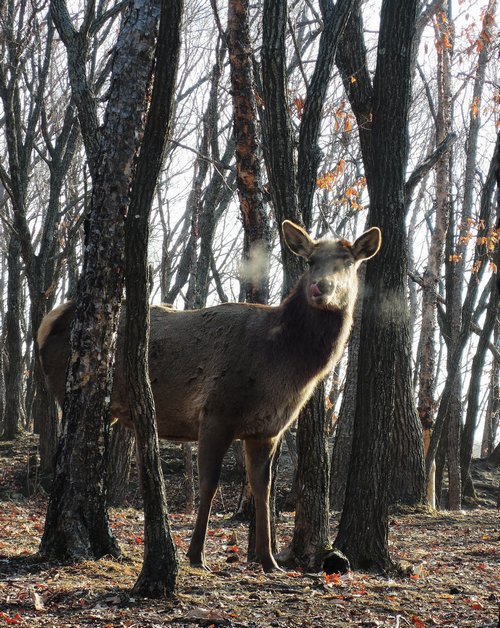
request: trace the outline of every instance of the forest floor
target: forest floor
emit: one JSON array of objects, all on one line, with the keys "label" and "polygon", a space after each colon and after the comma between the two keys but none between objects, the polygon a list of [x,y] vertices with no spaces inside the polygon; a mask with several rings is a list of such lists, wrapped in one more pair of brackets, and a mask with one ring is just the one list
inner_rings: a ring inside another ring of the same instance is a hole
[{"label": "forest floor", "polygon": [[[30,495],[30,463],[35,445],[32,436],[12,442],[0,442],[0,624],[36,628],[44,626],[65,627],[96,626],[110,627],[199,626],[270,627],[394,627],[467,626],[500,628],[500,512],[495,508],[498,480],[496,473],[480,460],[474,466],[474,477],[478,491],[477,507],[459,512],[393,512],[390,523],[390,546],[393,560],[407,565],[406,575],[382,575],[354,572],[342,576],[293,572],[276,575],[265,575],[257,565],[245,562],[247,525],[230,520],[240,489],[232,473],[226,470],[214,507],[207,544],[207,554],[212,572],[191,568],[186,561],[185,554],[193,526],[193,517],[181,513],[183,496],[178,449],[169,448],[174,463],[169,465],[168,494],[172,528],[180,561],[177,596],[169,601],[135,599],[129,594],[142,565],[142,512],[134,507],[110,509],[110,522],[122,548],[123,558],[70,564],[40,562],[36,556],[43,528],[47,500],[40,490]],[[278,539],[281,547],[287,547],[293,531],[293,513],[282,513],[278,522]],[[338,516],[331,516],[331,535],[335,538]],[[130,504],[140,501],[132,491]]]}]

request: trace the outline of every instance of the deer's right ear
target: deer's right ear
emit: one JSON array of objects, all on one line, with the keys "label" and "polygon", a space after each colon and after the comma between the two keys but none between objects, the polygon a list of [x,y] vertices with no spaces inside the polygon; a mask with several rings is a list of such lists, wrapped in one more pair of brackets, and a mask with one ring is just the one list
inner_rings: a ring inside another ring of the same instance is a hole
[{"label": "deer's right ear", "polygon": [[289,248],[293,253],[306,259],[308,259],[312,253],[314,248],[314,242],[303,228],[286,219],[282,224],[283,235],[286,243]]}]

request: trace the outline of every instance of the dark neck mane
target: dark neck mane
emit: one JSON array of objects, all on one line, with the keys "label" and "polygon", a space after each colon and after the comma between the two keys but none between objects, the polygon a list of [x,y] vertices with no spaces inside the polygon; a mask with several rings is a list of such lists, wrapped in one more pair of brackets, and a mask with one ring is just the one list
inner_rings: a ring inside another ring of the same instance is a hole
[{"label": "dark neck mane", "polygon": [[344,343],[345,339],[344,327],[351,324],[351,312],[334,308],[328,309],[317,308],[310,305],[307,301],[303,284],[301,280],[281,305],[280,334],[284,350],[298,358],[306,376],[313,376],[324,369],[337,351],[339,342]]}]

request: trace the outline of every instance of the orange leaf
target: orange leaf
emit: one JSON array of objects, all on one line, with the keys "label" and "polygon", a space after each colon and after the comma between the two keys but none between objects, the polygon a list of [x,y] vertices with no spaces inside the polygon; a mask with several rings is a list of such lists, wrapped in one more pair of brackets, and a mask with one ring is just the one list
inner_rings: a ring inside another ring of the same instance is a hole
[{"label": "orange leaf", "polygon": [[326,584],[338,586],[341,584],[341,577],[340,573],[335,573],[329,574],[323,573],[323,576],[325,580]]},{"label": "orange leaf", "polygon": [[417,615],[413,615],[411,619],[411,620],[416,627],[419,628],[425,628],[425,624],[424,623]]}]

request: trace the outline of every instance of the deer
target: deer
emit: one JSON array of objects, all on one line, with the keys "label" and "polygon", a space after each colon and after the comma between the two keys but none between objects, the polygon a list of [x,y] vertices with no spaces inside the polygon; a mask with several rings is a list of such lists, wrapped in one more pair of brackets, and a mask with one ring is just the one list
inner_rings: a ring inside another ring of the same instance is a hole
[{"label": "deer", "polygon": [[[272,460],[281,435],[296,419],[318,383],[328,375],[341,356],[350,333],[358,290],[357,267],[376,255],[381,245],[381,229],[372,226],[352,243],[344,239],[314,239],[300,226],[286,219],[281,226],[284,240],[292,252],[306,261],[308,267],[288,296],[277,306],[246,303],[227,303],[196,310],[177,310],[169,305],[151,305],[150,312],[149,375],[155,404],[158,435],[162,440],[198,441],[199,503],[194,529],[187,554],[191,565],[208,569],[205,559],[205,543],[212,502],[219,483],[223,458],[234,439],[244,441],[245,461],[256,512],[256,553],[265,573],[280,569],[271,549],[269,504]],[[42,366],[48,386],[62,407],[65,389],[66,367],[70,352],[70,329],[75,307],[74,302],[66,302],[48,313],[42,321],[37,337]],[[117,344],[110,416],[132,429],[124,373],[124,314],[122,309]]]}]

